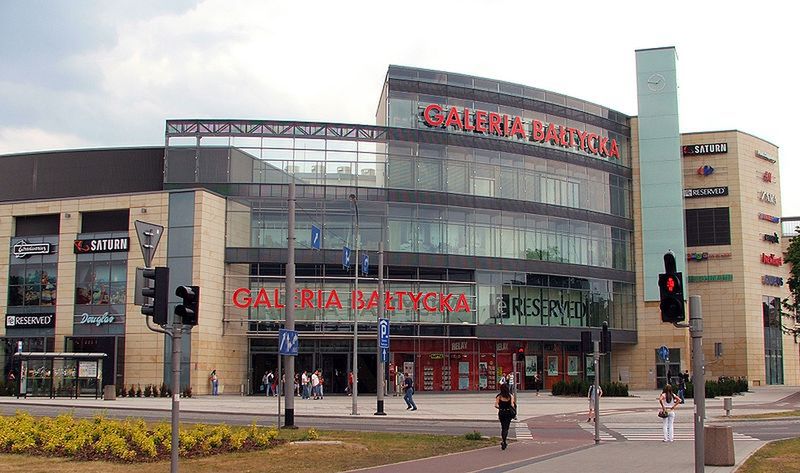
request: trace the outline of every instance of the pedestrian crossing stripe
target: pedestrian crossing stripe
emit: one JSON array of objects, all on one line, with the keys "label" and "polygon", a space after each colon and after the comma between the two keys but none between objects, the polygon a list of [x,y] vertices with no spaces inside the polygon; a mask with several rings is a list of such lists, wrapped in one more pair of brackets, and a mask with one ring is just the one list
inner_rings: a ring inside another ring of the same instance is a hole
[{"label": "pedestrian crossing stripe", "polygon": [[[600,430],[600,440],[611,441],[617,440],[640,441],[663,441],[663,433],[661,426],[639,427],[616,427],[607,429],[607,431]],[[693,426],[687,426],[685,427],[675,427],[673,433],[674,440],[679,441],[694,441],[694,431]],[[747,435],[733,432],[733,440],[759,440]],[[594,425],[582,425],[581,428],[594,437]],[[618,435],[616,438],[610,431]]]},{"label": "pedestrian crossing stripe", "polygon": [[515,438],[518,440],[532,440],[533,438],[531,432],[526,423],[520,422],[515,425]]}]

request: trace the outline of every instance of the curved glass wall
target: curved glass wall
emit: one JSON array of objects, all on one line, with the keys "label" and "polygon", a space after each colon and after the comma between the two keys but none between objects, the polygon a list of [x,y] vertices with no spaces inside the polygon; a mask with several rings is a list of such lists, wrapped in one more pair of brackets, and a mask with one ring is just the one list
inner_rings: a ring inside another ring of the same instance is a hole
[{"label": "curved glass wall", "polygon": [[177,139],[171,139],[166,151],[166,185],[187,183],[266,184],[286,184],[292,175],[302,184],[386,188],[432,191],[535,202],[587,210],[631,218],[631,179],[596,168],[540,157],[476,148],[404,141],[371,142],[327,139],[214,137],[201,137],[199,149],[194,138],[191,146],[176,147]]},{"label": "curved glass wall", "polygon": [[[359,200],[359,223],[362,249],[377,250],[379,241],[385,241],[386,251],[492,257],[549,261],[633,271],[632,248],[633,240],[631,231],[602,224],[570,219],[507,211],[436,205],[374,202]],[[228,232],[243,233],[242,225],[249,225],[250,240],[233,244],[230,237],[228,246],[275,248],[285,248],[287,239],[286,203],[282,200],[228,201]],[[322,228],[322,248],[339,249],[353,243],[354,213],[347,200],[310,200],[298,199],[296,217],[297,249],[311,248],[311,225]]]}]

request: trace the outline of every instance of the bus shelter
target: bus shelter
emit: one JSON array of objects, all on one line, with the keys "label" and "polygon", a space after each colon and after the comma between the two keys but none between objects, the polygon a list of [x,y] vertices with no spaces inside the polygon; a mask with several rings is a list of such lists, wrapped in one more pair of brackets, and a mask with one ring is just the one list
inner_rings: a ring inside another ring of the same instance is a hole
[{"label": "bus shelter", "polygon": [[30,352],[18,352],[13,355],[20,374],[17,378],[17,384],[16,389],[17,397],[47,397],[51,398],[64,397],[76,398],[93,396],[99,398],[102,392],[102,361],[108,355],[104,353]]}]

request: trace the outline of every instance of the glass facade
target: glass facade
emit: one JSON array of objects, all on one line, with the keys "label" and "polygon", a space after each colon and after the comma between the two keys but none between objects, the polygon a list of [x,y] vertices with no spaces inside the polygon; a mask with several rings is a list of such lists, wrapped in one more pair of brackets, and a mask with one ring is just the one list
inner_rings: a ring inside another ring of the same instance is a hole
[{"label": "glass facade", "polygon": [[763,319],[764,335],[765,378],[766,384],[783,384],[784,380],[783,365],[783,335],[780,306],[780,298],[771,296],[762,296]]},{"label": "glass facade", "polygon": [[[246,325],[251,339],[250,375],[258,381],[266,365],[275,366],[259,339],[272,337],[280,325],[287,300],[295,300],[296,329],[307,333],[299,362],[321,366],[327,377],[338,380],[353,361],[350,354],[356,299],[368,300],[377,288],[375,265],[380,241],[386,253],[385,290],[396,299],[388,313],[398,345],[393,345],[391,358],[397,371],[410,370],[426,390],[486,389],[512,368],[512,355],[522,348],[530,350],[524,366],[531,379],[537,370],[546,387],[556,381],[588,377],[585,356],[577,347],[581,328],[601,326],[606,321],[613,330],[636,331],[629,118],[605,108],[556,93],[475,77],[391,66],[378,108],[377,126],[266,121],[193,123],[177,121],[167,123],[165,188],[203,187],[227,196],[226,239],[227,255],[224,322]],[[431,105],[492,113],[496,133],[471,133],[456,127],[426,125],[422,110]],[[296,185],[297,294],[286,298],[283,264],[288,235],[287,184],[293,179]],[[359,279],[357,294],[352,269],[346,272],[338,262],[343,247],[371,252],[371,273]],[[536,128],[560,131],[562,137],[536,141],[505,133],[496,122],[497,116],[517,117],[529,136]],[[378,305],[367,303],[358,311],[359,331],[374,332]],[[469,309],[456,310],[447,304],[431,307],[413,300],[428,294],[431,301],[464,300]],[[498,334],[509,329],[525,340],[522,346],[499,345]],[[618,154],[592,150],[587,137],[619,148]],[[311,226],[321,229],[321,252],[312,251]],[[360,242],[355,239],[356,212],[347,196],[357,194]]]}]

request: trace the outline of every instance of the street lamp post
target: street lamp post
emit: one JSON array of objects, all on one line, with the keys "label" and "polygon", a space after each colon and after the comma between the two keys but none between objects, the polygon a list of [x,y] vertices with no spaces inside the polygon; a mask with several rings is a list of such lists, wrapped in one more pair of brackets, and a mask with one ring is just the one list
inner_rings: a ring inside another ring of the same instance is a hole
[{"label": "street lamp post", "polygon": [[[351,415],[358,415],[357,401],[358,391],[358,317],[360,311],[358,301],[359,300],[355,299],[353,303],[354,313],[354,324],[352,374],[353,378],[352,393],[352,408]],[[355,268],[354,291],[353,298],[357,298],[358,294],[359,248],[360,239],[359,230],[359,217],[357,199],[356,194],[350,194],[349,198],[354,208],[355,214],[355,239],[354,243],[355,259]]]}]

